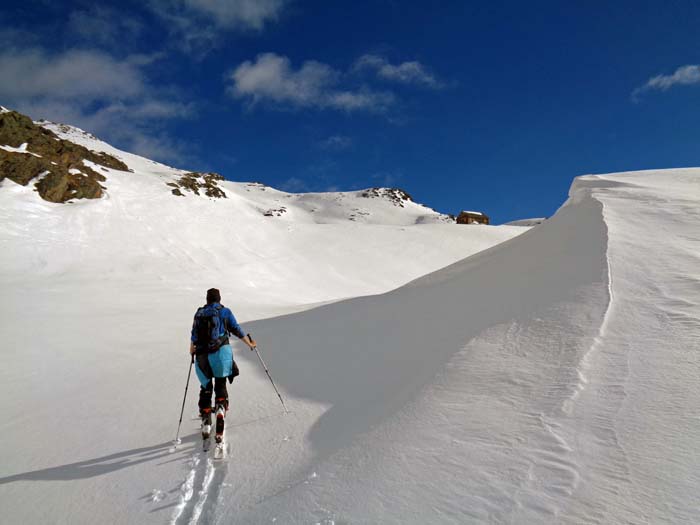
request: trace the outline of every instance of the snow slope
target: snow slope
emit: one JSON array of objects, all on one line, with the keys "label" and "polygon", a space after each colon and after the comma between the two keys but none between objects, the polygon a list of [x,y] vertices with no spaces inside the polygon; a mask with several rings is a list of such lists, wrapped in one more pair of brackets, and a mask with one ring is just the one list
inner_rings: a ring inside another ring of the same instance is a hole
[{"label": "snow slope", "polygon": [[[180,513],[180,522],[200,512],[203,523],[212,512],[215,490],[222,490],[222,471],[205,477],[205,461],[192,456],[196,384],[191,384],[184,431],[185,447],[170,455],[188,364],[186,350],[192,316],[208,288],[216,285],[241,321],[295,311],[352,296],[381,293],[520,234],[521,228],[445,224],[440,214],[409,201],[398,207],[387,195],[367,199],[358,192],[323,194],[288,194],[256,184],[221,182],[228,199],[172,196],[166,183],[176,181],[184,172],[115,149],[76,128],[46,124],[66,138],[123,159],[134,173],[98,168],[106,175],[106,198],[62,204],[43,202],[32,189],[5,180],[0,187],[0,322],[7,364],[0,372],[1,396],[0,506],[9,522],[85,523],[94,521],[96,513],[113,523],[166,522]],[[231,429],[248,419],[260,457],[269,458],[269,449],[261,446],[268,438],[292,445],[283,470],[310,458],[311,449],[303,445],[303,433],[326,407],[305,402],[288,421],[277,422],[279,432],[288,425],[290,437],[271,435],[260,418],[278,411],[266,398],[270,386],[255,364],[245,362],[231,394],[249,400],[231,416]],[[186,499],[188,485],[179,486],[189,476],[199,484],[209,478],[211,485],[201,498]],[[282,216],[266,217],[264,211],[286,207]],[[188,465],[200,460],[196,473]]]},{"label": "snow slope", "polygon": [[[57,205],[41,201],[29,187],[22,187],[6,180],[0,190],[2,238],[14,252],[2,259],[0,269],[5,280],[23,279],[27,272],[53,280],[67,277],[84,292],[106,283],[133,282],[133,274],[138,274],[138,286],[118,287],[123,295],[136,294],[127,300],[136,301],[162,291],[184,295],[189,301],[214,283],[227,291],[245,313],[244,317],[257,317],[339,298],[382,292],[523,232],[516,227],[466,228],[445,222],[445,216],[413,202],[405,201],[400,208],[387,198],[364,198],[361,192],[289,194],[255,183],[220,182],[227,199],[212,199],[187,193],[185,197],[175,197],[166,183],[177,181],[184,172],[117,149],[74,127],[44,123],[58,135],[96,151],[104,151],[124,161],[134,173],[98,168],[107,178],[105,199]],[[265,211],[287,209],[279,216],[264,216]]]},{"label": "snow slope", "polygon": [[259,505],[248,506],[245,498],[222,498],[217,516],[223,521],[309,523],[697,523],[700,456],[696,451],[700,436],[698,363],[700,347],[700,213],[700,169],[691,169],[581,177],[574,183],[569,200],[554,217],[530,232],[382,296],[355,299],[287,317],[255,323],[250,326],[269,348],[269,363],[290,395],[330,407],[305,435],[316,456],[293,476],[305,482],[274,487]]},{"label": "snow slope", "polygon": [[526,226],[530,227],[535,226],[540,224],[546,220],[546,218],[533,218],[531,219],[523,219],[509,222],[504,224],[511,226]]},{"label": "snow slope", "polygon": [[[232,183],[228,182],[223,184],[228,198],[240,197],[250,201],[256,211],[265,212],[269,210],[279,212],[281,207],[287,210],[273,215],[289,222],[302,223],[319,223],[324,224],[353,222],[389,225],[435,224],[454,223],[449,217],[417,203],[395,199],[400,205],[392,205],[388,199],[396,194],[387,188],[349,192],[303,193],[294,194],[283,192],[259,183]],[[152,179],[173,182],[186,171],[174,169],[151,160],[119,150],[78,128],[49,122],[41,122],[45,127],[51,130],[59,136],[95,151],[108,153],[125,162],[136,174],[147,175]]]},{"label": "snow slope", "polygon": [[[389,226],[328,221],[302,223],[260,217],[258,201],[243,187],[225,186],[229,201],[192,200],[187,210],[203,210],[219,224],[231,220],[236,242],[229,248],[221,231],[202,218],[196,227],[177,213],[154,182],[110,175],[109,200],[63,207],[58,215],[18,187],[0,187],[3,300],[0,311],[8,365],[0,373],[2,393],[0,504],[9,522],[86,523],[99,516],[112,523],[699,523],[699,456],[700,244],[700,168],[580,177],[574,181],[569,199],[553,217],[521,235],[496,245],[489,229],[434,224]],[[228,461],[216,464],[198,451],[195,386],[191,384],[181,448],[171,449],[187,370],[186,327],[207,283],[218,282],[231,305],[253,335],[292,413],[286,415],[254,355],[236,346],[242,376],[230,387],[232,410],[227,419]],[[470,246],[476,254],[420,278],[439,253],[442,261]],[[309,309],[309,304],[381,291]],[[261,319],[285,308],[296,313]],[[444,249],[419,257],[437,242]],[[207,277],[196,274],[207,260]]]}]

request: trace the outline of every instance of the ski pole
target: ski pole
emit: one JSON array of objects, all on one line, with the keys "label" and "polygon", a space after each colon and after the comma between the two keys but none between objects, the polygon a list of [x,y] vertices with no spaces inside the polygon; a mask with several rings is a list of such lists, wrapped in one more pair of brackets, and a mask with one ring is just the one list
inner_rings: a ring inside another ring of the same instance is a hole
[{"label": "ski pole", "polygon": [[176,437],[174,443],[177,445],[181,443],[179,436],[184,409],[188,389],[192,368],[194,361],[194,356],[192,353],[191,357],[191,361],[188,373],[185,391],[183,398],[183,400],[180,417],[177,430]]},{"label": "ski pole", "polygon": [[[288,409],[287,409],[282,397],[277,388],[258,350],[256,345],[250,349],[255,351],[266,373],[272,384],[272,385],[280,400],[284,409],[285,413],[289,413]],[[253,341],[251,334],[247,334],[250,340]]]}]

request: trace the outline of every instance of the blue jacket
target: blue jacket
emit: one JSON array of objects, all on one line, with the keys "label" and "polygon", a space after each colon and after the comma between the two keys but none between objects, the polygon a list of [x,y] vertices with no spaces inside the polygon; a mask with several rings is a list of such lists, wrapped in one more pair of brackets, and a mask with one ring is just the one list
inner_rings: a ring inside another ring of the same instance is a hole
[{"label": "blue jacket", "polygon": [[[220,332],[219,336],[225,336],[230,333],[239,338],[243,338],[245,334],[243,333],[242,329],[236,320],[231,310],[217,303],[212,303],[200,308],[197,312],[201,311],[204,309],[210,309],[214,308],[219,309],[219,316],[222,321],[220,328]],[[197,342],[196,325],[196,321],[194,321],[191,333],[191,341],[196,344]]]}]

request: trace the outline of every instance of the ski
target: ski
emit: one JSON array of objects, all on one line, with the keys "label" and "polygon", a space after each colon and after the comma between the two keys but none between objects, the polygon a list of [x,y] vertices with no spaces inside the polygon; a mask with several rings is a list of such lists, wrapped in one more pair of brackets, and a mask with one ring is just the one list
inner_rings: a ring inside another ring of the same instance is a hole
[{"label": "ski", "polygon": [[223,459],[225,456],[225,450],[226,450],[224,438],[224,419],[227,411],[223,405],[217,405],[216,412],[216,435],[215,437],[216,445],[214,453],[214,459]]},{"label": "ski", "polygon": [[221,442],[217,442],[214,451],[214,459],[217,460],[221,460],[225,458],[226,454],[226,447],[225,443],[222,438]]}]

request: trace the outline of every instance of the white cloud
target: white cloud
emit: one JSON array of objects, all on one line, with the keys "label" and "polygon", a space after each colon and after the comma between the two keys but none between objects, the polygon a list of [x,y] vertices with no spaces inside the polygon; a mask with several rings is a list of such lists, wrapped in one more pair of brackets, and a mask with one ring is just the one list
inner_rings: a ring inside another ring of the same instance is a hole
[{"label": "white cloud", "polygon": [[420,85],[432,88],[441,88],[443,84],[418,61],[409,61],[396,65],[390,64],[386,58],[377,55],[369,54],[365,54],[358,59],[355,63],[354,68],[356,70],[370,69],[375,71],[380,78],[405,84],[413,84]]},{"label": "white cloud", "polygon": [[155,60],[156,56],[135,55],[120,60],[99,51],[83,50],[70,50],[60,54],[50,54],[39,47],[19,50],[8,49],[0,52],[0,99],[5,105],[29,115],[35,119],[46,119],[77,126],[120,146],[142,154],[152,154],[157,160],[178,161],[183,157],[176,152],[176,146],[161,133],[155,137],[165,120],[186,117],[192,113],[192,105],[179,101],[168,92],[168,98],[159,98],[160,91],[148,82],[144,69]]},{"label": "white cloud", "polygon": [[47,96],[64,99],[81,98],[91,101],[102,97],[111,92],[122,98],[132,97],[145,91],[143,76],[138,66],[128,61],[119,61],[99,51],[72,50],[60,55],[49,55],[39,48],[17,50],[11,50],[0,53],[0,97],[11,99]]},{"label": "white cloud", "polygon": [[357,110],[382,111],[393,103],[393,94],[373,91],[365,87],[352,90],[338,88],[342,74],[327,65],[313,60],[307,61],[297,70],[293,69],[288,58],[274,53],[266,53],[258,56],[255,61],[246,61],[239,65],[231,74],[232,85],[228,88],[232,96],[247,100],[253,105],[268,102],[278,107],[330,109],[344,110],[349,112]]},{"label": "white cloud", "polygon": [[676,85],[683,85],[700,84],[700,65],[686,65],[678,68],[672,75],[659,75],[651,78],[642,86],[635,89],[632,94],[633,100],[637,100],[640,95],[645,92],[654,90],[665,91]]}]

